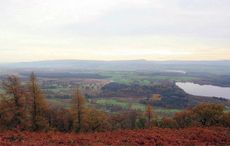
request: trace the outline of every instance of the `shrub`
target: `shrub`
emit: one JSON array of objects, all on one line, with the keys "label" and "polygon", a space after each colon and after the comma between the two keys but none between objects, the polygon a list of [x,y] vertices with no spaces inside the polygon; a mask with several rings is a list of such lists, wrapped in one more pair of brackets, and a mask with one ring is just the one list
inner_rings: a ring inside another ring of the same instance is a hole
[{"label": "shrub", "polygon": [[192,125],[193,119],[193,114],[190,110],[186,110],[186,111],[179,112],[175,114],[173,118],[177,123],[178,127],[182,128],[189,127]]},{"label": "shrub", "polygon": [[165,128],[177,128],[178,126],[177,127],[177,123],[173,118],[169,118],[163,117],[165,118],[162,118],[160,125],[160,127]]},{"label": "shrub", "polygon": [[215,126],[220,125],[221,118],[223,114],[224,108],[224,106],[216,104],[208,104],[204,103],[206,104],[201,104],[193,108],[192,110],[194,117],[194,122],[198,122],[200,125],[201,126]]},{"label": "shrub", "polygon": [[224,113],[221,121],[223,126],[226,127],[230,128],[230,112],[226,112],[228,113]]}]

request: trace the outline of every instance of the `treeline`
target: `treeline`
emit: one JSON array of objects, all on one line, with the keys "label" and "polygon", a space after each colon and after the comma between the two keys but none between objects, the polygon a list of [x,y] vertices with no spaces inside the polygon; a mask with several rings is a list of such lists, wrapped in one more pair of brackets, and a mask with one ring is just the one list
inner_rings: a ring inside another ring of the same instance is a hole
[{"label": "treeline", "polygon": [[49,104],[43,94],[38,84],[36,76],[32,72],[28,83],[22,83],[17,76],[10,76],[2,82],[2,87],[6,93],[1,94],[0,109],[0,130],[12,130],[16,129],[19,130],[42,131],[54,131],[71,132],[69,131],[82,132],[109,131],[119,129],[137,129],[150,128],[156,126],[166,128],[182,128],[196,126],[219,126],[230,127],[230,112],[224,112],[224,106],[213,104],[203,104],[187,110],[177,113],[174,117],[158,119],[154,112],[152,106],[148,105],[145,112],[139,112],[131,109],[123,112],[114,114],[105,112],[91,108],[87,104],[87,102],[78,89],[74,92],[71,104],[71,108],[67,109]]},{"label": "treeline", "polygon": [[230,128],[230,113],[229,111],[227,112],[224,111],[224,106],[222,105],[216,104],[204,103],[191,108],[177,113],[172,117],[174,118],[163,118],[161,121],[162,125],[161,123],[160,127],[169,128],[177,128],[196,127],[202,127],[217,126],[221,126],[225,127]]}]

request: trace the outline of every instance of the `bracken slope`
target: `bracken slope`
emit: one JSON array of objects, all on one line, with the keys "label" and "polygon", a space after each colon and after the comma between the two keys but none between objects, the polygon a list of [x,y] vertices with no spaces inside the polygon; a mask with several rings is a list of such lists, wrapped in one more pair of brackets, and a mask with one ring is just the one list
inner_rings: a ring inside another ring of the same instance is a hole
[{"label": "bracken slope", "polygon": [[121,146],[119,145],[130,146],[145,145],[154,146],[189,145],[205,146],[210,145],[230,145],[230,129],[215,127],[211,128],[195,128],[177,129],[179,130],[171,129],[165,129],[157,128],[141,130],[123,130],[111,132],[87,133],[78,134],[72,133],[68,133],[50,132],[46,133],[40,132],[30,132],[8,131],[0,133],[0,146],[62,146],[88,145],[97,146],[101,146],[108,145]]}]

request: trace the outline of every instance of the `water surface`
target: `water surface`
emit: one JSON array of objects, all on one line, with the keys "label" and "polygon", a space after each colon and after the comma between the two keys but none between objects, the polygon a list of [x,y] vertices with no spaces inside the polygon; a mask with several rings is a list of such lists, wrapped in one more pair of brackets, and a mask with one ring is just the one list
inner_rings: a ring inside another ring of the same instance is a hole
[{"label": "water surface", "polygon": [[224,87],[209,85],[201,85],[190,82],[184,82],[186,83],[181,82],[177,82],[176,85],[182,89],[187,93],[193,95],[202,96],[215,97],[219,97],[226,98],[230,99],[230,87]]}]

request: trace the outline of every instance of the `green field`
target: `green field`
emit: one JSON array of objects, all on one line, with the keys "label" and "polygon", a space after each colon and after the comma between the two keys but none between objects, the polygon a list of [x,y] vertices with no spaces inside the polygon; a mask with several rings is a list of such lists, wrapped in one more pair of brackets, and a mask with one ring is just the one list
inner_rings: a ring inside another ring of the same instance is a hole
[{"label": "green field", "polygon": [[199,79],[197,78],[188,76],[184,76],[183,74],[180,76],[161,75],[159,74],[140,74],[136,72],[103,72],[98,74],[105,76],[109,79],[115,82],[117,82],[123,84],[128,84],[137,83],[141,85],[148,85],[152,83],[150,82],[166,80],[171,81],[193,81]]},{"label": "green field", "polygon": [[[144,112],[146,108],[146,105],[136,102],[128,101],[130,100],[114,99],[109,99],[99,98],[101,99],[97,99],[96,102],[97,105],[106,106],[116,106],[120,107],[124,109],[131,109]],[[175,113],[181,111],[178,109],[169,109],[165,108],[153,107],[154,112],[159,116],[161,117],[162,116],[171,116]]]},{"label": "green field", "polygon": [[55,98],[51,98],[53,99],[47,99],[47,100],[50,104],[54,104],[53,105],[62,107],[66,108],[70,108],[70,100],[61,99]]},{"label": "green field", "polygon": [[[99,98],[97,99],[93,99],[94,101],[93,103],[90,99],[88,103],[87,101],[87,106],[90,107],[95,107],[95,106],[100,109],[108,111],[107,108],[111,106],[121,108],[121,111],[129,109],[136,110],[142,112],[144,112],[146,108],[146,105],[139,103],[136,101],[133,102],[129,100],[121,99],[116,99],[112,98],[112,99]],[[153,107],[153,110],[155,114],[159,117],[168,116],[173,116],[175,113],[181,111],[178,109],[170,109],[157,107]],[[66,108],[70,108],[71,107],[70,102],[71,104],[71,100],[69,99],[62,99],[54,98],[52,99],[47,99],[49,103]]]},{"label": "green field", "polygon": [[96,104],[103,105],[110,105],[122,107],[124,109],[129,109],[129,108],[131,109],[143,111],[145,110],[145,105],[137,103],[132,103],[131,101],[131,103],[127,101],[114,99],[97,99],[96,102]]},{"label": "green field", "polygon": [[4,93],[4,90],[0,88],[0,94]]}]

